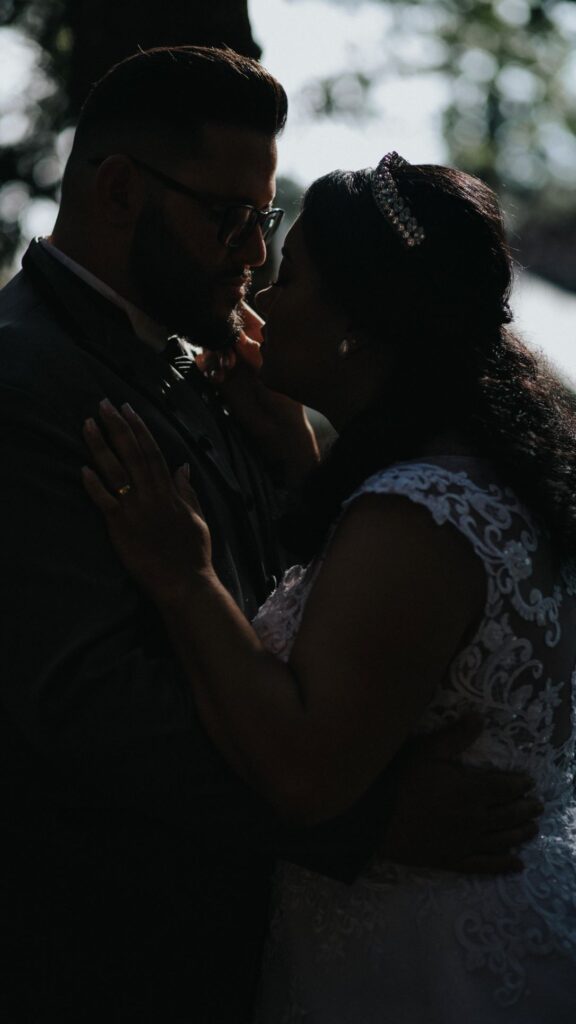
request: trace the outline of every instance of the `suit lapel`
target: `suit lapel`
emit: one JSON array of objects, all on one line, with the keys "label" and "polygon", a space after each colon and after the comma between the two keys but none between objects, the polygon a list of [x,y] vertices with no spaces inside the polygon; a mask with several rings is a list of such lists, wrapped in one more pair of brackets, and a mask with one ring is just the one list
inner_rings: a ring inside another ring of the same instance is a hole
[{"label": "suit lapel", "polygon": [[[192,456],[224,496],[236,523],[242,526],[244,556],[251,562],[259,579],[266,581],[268,576],[267,564],[279,571],[275,543],[268,535],[269,504],[255,468],[249,469],[243,443],[235,440],[233,425],[219,426],[226,413],[209,383],[196,369],[185,378],[162,356],[137,338],[125,313],[58,262],[37,242],[33,242],[23,259],[23,269],[74,343],[86,351],[156,406],[164,419],[172,425],[184,441]],[[259,603],[267,596],[265,589],[259,593]]]},{"label": "suit lapel", "polygon": [[23,268],[52,307],[56,308],[59,320],[66,322],[75,343],[89,352],[149,399],[175,427],[202,462],[209,465],[230,490],[241,496],[239,483],[226,457],[226,441],[217,424],[218,401],[208,381],[195,369],[186,380],[175,367],[134,335],[130,322],[124,313],[47,253],[38,242],[33,242],[23,260]]}]

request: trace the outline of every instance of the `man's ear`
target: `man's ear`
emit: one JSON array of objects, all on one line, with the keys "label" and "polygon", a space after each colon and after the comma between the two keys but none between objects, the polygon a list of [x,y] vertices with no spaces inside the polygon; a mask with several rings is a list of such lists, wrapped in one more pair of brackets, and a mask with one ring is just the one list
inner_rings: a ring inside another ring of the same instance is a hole
[{"label": "man's ear", "polygon": [[145,187],[142,176],[130,158],[123,154],[114,154],[107,157],[97,169],[96,188],[100,213],[110,224],[119,227],[130,227],[135,223],[143,204],[145,196]]}]

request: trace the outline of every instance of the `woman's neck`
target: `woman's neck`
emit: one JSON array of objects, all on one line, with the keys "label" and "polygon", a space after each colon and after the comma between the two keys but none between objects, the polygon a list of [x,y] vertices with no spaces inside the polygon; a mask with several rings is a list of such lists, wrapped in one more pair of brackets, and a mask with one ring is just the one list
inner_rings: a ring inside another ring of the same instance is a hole
[{"label": "woman's neck", "polygon": [[419,448],[419,454],[429,456],[468,456],[474,454],[474,447],[470,441],[460,432],[447,430],[439,433],[425,440]]}]

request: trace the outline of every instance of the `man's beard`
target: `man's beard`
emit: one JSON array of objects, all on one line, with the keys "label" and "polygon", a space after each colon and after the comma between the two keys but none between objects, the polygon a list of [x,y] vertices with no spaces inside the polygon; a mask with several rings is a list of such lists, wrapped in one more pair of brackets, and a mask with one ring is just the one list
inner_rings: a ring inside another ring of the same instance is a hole
[{"label": "man's beard", "polygon": [[230,348],[238,338],[242,324],[240,311],[237,305],[227,316],[214,312],[216,284],[214,277],[206,273],[203,268],[193,261],[181,242],[170,229],[161,210],[153,201],[149,200],[143,208],[135,231],[130,257],[130,273],[137,286],[143,310],[166,329],[168,333],[186,337],[198,346],[211,349]]}]

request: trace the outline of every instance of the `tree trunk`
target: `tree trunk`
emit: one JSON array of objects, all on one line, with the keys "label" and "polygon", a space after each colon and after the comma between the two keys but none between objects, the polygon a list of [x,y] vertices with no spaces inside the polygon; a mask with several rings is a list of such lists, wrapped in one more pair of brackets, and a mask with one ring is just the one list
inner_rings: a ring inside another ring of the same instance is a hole
[{"label": "tree trunk", "polygon": [[258,58],[262,51],[253,39],[248,14],[248,0],[172,0],[164,5],[156,0],[70,0],[68,7],[68,21],[74,38],[67,89],[70,104],[68,117],[74,122],[91,86],[114,64],[139,50],[164,45],[198,45],[227,46],[247,56]]}]

